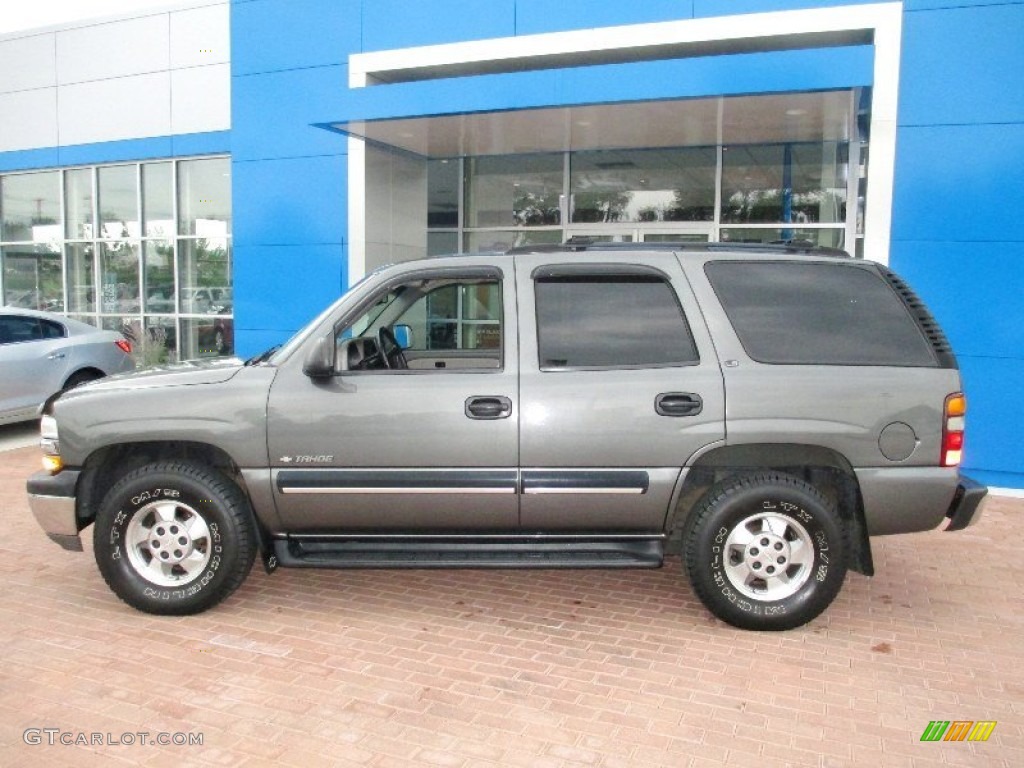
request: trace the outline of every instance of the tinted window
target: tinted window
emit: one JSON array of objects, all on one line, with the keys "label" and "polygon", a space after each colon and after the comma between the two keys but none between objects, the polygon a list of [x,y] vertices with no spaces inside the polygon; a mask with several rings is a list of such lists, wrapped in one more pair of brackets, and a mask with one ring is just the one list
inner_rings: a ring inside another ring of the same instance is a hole
[{"label": "tinted window", "polygon": [[[37,340],[49,337],[46,332],[48,323],[35,318],[9,315],[0,317],[0,343],[16,343]],[[58,336],[64,335],[58,332]]]},{"label": "tinted window", "polygon": [[545,369],[588,367],[655,366],[694,362],[698,359],[695,346],[674,292],[667,282],[655,276],[625,275],[547,277],[536,280],[536,296],[540,366]]},{"label": "tinted window", "polygon": [[936,362],[929,347],[903,303],[889,286],[873,271],[861,266],[823,263],[717,262],[706,265],[705,270],[748,355],[759,362],[787,364],[935,366]]}]

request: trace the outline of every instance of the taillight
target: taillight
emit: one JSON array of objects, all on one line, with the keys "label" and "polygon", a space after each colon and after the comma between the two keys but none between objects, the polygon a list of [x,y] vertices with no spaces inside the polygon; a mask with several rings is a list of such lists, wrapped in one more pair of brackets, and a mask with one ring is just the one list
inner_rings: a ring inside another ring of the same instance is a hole
[{"label": "taillight", "polygon": [[126,355],[131,355],[132,351],[131,343],[125,339],[115,340],[115,345],[119,347]]},{"label": "taillight", "polygon": [[964,431],[966,407],[966,399],[962,392],[948,395],[945,401],[942,439],[941,466],[946,467],[956,467],[961,463],[964,440]]}]

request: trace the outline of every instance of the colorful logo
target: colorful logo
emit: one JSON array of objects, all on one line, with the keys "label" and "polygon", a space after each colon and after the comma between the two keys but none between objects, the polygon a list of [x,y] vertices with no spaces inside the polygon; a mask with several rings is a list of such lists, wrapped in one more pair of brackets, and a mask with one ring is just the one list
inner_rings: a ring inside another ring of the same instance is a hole
[{"label": "colorful logo", "polygon": [[997,723],[996,721],[930,721],[919,741],[988,741]]}]

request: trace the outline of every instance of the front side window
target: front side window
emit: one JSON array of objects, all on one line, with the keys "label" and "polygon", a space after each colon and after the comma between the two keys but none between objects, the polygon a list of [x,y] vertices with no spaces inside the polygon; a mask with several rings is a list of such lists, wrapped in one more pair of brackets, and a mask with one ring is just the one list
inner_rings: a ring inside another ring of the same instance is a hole
[{"label": "front side window", "polygon": [[542,370],[585,368],[650,367],[689,364],[698,360],[695,344],[675,293],[667,280],[656,274],[624,274],[576,274],[540,276],[535,281],[540,366]]},{"label": "front side window", "polygon": [[496,369],[501,367],[502,331],[501,282],[495,277],[444,277],[420,279],[396,286],[381,294],[354,320],[344,325],[336,334],[337,367],[340,371],[405,369],[440,370],[475,368]]}]

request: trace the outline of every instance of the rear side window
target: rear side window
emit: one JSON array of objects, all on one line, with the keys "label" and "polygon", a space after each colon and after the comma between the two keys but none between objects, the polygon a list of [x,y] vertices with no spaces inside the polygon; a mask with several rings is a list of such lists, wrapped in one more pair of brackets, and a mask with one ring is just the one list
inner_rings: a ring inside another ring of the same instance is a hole
[{"label": "rear side window", "polygon": [[0,343],[17,343],[40,340],[50,338],[59,338],[65,335],[62,325],[46,320],[32,317],[6,315],[0,317]]},{"label": "rear side window", "polygon": [[535,283],[540,367],[546,370],[576,368],[647,367],[693,363],[698,360],[695,345],[674,291],[665,280],[655,275],[576,274],[538,278]]},{"label": "rear side window", "polygon": [[864,267],[822,263],[770,262],[713,262],[705,265],[705,271],[748,355],[758,362],[780,364],[936,366],[937,362],[929,346],[903,302],[881,277]]}]

